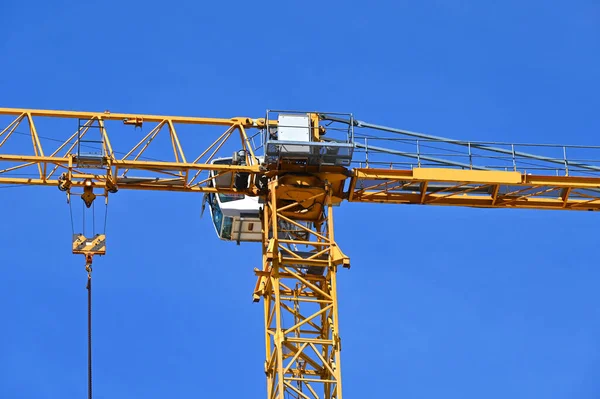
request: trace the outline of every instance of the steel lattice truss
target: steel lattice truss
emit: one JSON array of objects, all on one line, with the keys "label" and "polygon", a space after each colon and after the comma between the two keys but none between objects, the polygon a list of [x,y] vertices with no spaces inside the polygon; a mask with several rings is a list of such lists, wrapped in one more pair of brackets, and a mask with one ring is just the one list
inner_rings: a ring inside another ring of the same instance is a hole
[{"label": "steel lattice truss", "polygon": [[[257,278],[252,297],[264,304],[267,395],[269,399],[304,398],[342,399],[341,355],[336,274],[340,266],[349,267],[349,261],[334,240],[333,207],[346,201],[353,202],[523,209],[600,210],[600,147],[466,142],[390,128],[325,114],[309,113],[315,143],[309,143],[327,154],[351,147],[353,151],[342,164],[316,165],[291,159],[269,163],[257,153],[265,149],[270,129],[278,124],[276,119],[239,117],[228,119],[126,114],[0,108],[0,185],[49,186],[82,198],[88,207],[97,195],[107,198],[122,190],[171,191],[197,193],[236,193],[260,197],[262,205],[262,269],[255,270]],[[88,236],[74,234],[72,252],[85,255],[89,265],[93,256],[106,253],[105,235]],[[213,164],[218,157],[228,157],[239,149],[244,154],[236,164]],[[336,140],[336,131],[346,132],[351,142]],[[215,186],[210,181],[224,177],[231,185]],[[242,176],[249,186],[237,187],[234,176]],[[312,160],[318,160],[322,153],[312,153]],[[278,141],[272,149],[285,144]],[[277,152],[268,154],[276,160]]]}]

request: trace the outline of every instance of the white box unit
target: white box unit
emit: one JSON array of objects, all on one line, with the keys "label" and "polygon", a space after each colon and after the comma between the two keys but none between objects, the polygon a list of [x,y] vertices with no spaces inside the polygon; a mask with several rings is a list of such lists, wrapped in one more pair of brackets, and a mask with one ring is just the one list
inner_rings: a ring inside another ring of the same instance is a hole
[{"label": "white box unit", "polygon": [[[286,114],[279,114],[278,119],[278,136],[277,140],[283,142],[287,141],[298,142],[311,142],[310,119],[308,115]],[[299,154],[307,154],[311,151],[309,146],[293,145],[282,145],[281,150],[283,152]]]}]

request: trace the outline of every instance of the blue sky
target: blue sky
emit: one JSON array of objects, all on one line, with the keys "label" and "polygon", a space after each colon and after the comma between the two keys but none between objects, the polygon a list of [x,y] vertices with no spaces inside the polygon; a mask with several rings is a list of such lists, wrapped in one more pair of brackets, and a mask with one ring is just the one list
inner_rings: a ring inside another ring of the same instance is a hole
[{"label": "blue sky", "polygon": [[[592,1],[507,1],[499,3],[466,1],[283,2],[74,2],[1,2],[0,50],[4,53],[0,76],[0,106],[229,117],[241,115],[262,117],[267,108],[332,110],[355,113],[358,119],[460,139],[595,144],[600,127],[600,4]],[[381,205],[345,204],[336,210],[337,240],[352,260],[352,270],[341,270],[339,286],[344,392],[346,397],[457,398],[600,398],[600,314],[599,271],[596,257],[598,216],[594,213],[489,210]],[[110,200],[108,255],[98,260],[94,273],[94,389],[96,398],[231,397],[265,397],[262,305],[251,304],[252,269],[260,264],[260,247],[219,242],[207,218],[199,219],[200,195],[120,191]],[[0,398],[68,398],[86,395],[86,305],[85,274],[81,258],[70,255],[70,221],[64,194],[53,188],[0,188],[0,299],[3,323],[0,329]]]}]

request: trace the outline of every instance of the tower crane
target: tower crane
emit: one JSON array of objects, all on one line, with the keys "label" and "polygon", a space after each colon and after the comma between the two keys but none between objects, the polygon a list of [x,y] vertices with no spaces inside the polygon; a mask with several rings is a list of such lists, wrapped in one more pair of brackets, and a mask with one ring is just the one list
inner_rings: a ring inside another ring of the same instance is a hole
[{"label": "tower crane", "polygon": [[[208,210],[218,238],[238,243],[258,242],[262,252],[261,268],[255,268],[256,282],[250,293],[254,302],[263,302],[264,318],[266,394],[269,399],[300,398],[342,399],[341,338],[338,309],[337,271],[350,267],[350,260],[335,240],[334,208],[346,202],[491,208],[600,211],[600,147],[475,142],[455,140],[371,124],[356,119],[353,114],[269,110],[261,117],[210,118],[98,112],[86,112],[0,108],[0,185],[34,185],[54,187],[65,193],[70,204],[79,197],[87,212],[128,190],[161,191],[199,193],[203,210]],[[85,228],[73,232],[72,252],[84,256],[91,291],[91,274],[94,258],[106,254],[107,235],[94,231],[89,235]],[[20,137],[28,139],[30,151],[10,145]],[[55,143],[52,150],[41,144],[48,138]],[[156,148],[161,156],[148,156]]]}]

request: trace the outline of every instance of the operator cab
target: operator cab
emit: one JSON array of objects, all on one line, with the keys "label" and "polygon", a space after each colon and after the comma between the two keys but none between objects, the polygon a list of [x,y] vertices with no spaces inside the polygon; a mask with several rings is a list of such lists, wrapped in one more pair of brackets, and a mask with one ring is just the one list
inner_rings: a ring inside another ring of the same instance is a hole
[{"label": "operator cab", "polygon": [[[245,242],[262,242],[261,222],[259,217],[260,207],[258,196],[250,196],[242,194],[208,193],[205,199],[209,206],[212,221],[216,232],[220,239],[228,241]],[[232,181],[235,177],[234,173],[229,172],[218,175],[219,173],[215,171],[210,171],[211,185],[214,187],[228,188],[232,186]],[[214,160],[211,164],[218,164],[231,165],[233,158],[220,158]]]}]

